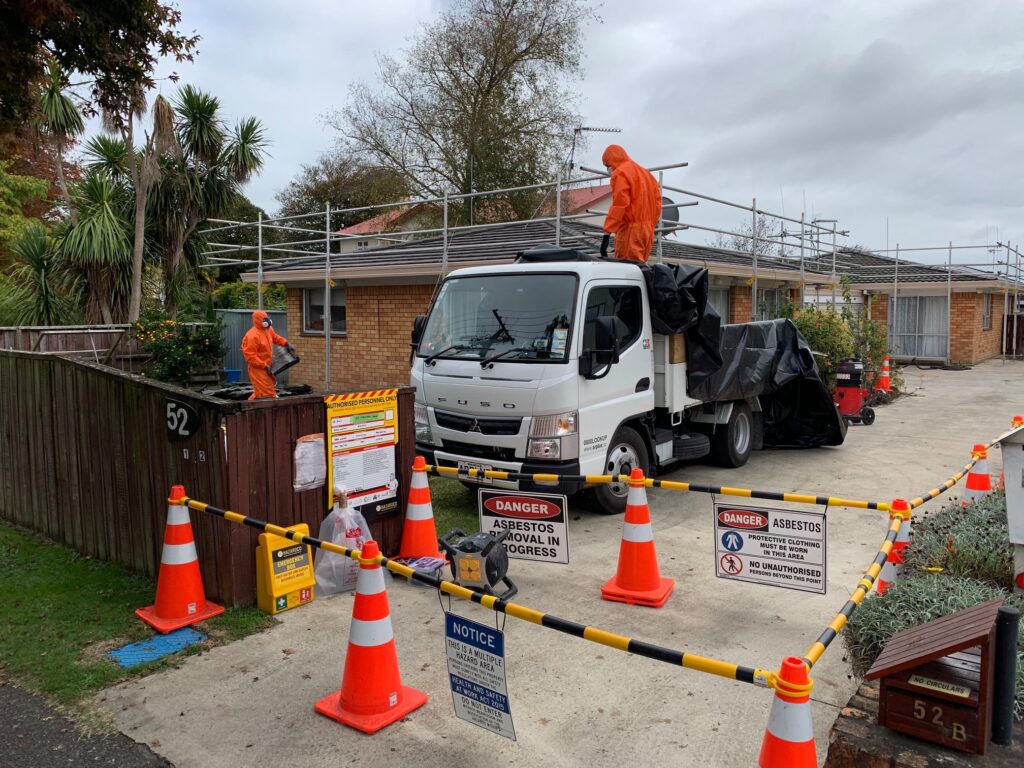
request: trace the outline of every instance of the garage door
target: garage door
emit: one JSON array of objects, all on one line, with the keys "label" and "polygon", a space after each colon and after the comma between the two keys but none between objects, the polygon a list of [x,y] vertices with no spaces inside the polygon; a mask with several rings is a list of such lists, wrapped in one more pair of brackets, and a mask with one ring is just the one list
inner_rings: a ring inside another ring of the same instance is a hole
[{"label": "garage door", "polygon": [[890,346],[895,356],[945,359],[947,354],[948,316],[947,298],[943,296],[899,296],[894,313],[892,299],[890,299],[890,317],[896,321],[890,324],[889,335]]}]

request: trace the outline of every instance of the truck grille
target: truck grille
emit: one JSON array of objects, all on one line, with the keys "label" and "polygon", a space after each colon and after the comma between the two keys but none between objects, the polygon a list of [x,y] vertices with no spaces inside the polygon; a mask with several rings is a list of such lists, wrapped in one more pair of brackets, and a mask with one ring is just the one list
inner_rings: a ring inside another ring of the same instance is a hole
[{"label": "truck grille", "polygon": [[464,456],[503,461],[515,461],[515,448],[505,448],[477,445],[442,439],[442,446],[444,450]]},{"label": "truck grille", "polygon": [[435,420],[439,427],[464,432],[477,432],[481,434],[507,436],[518,435],[522,420],[521,418],[479,418],[454,414],[435,410]]}]

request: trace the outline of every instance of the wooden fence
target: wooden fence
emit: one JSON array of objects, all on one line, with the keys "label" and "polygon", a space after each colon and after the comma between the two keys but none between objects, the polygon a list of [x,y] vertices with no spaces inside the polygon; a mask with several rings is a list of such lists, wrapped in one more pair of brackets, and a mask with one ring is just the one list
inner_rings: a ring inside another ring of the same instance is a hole
[{"label": "wooden fence", "polygon": [[[182,483],[191,497],[284,526],[305,521],[315,536],[326,511],[325,488],[295,493],[292,487],[293,452],[298,436],[324,432],[326,415],[322,398],[317,395],[247,402],[224,401],[94,363],[52,355],[3,350],[0,359],[0,517],[32,529],[93,557],[120,562],[137,572],[154,576],[158,571],[170,486]],[[231,606],[254,602],[257,531],[194,512],[193,523],[207,596]],[[399,545],[414,452],[413,388],[399,389],[399,511],[368,522],[384,553],[394,553]],[[197,431],[179,442],[168,442],[165,407],[169,396],[191,404],[200,415]]]}]

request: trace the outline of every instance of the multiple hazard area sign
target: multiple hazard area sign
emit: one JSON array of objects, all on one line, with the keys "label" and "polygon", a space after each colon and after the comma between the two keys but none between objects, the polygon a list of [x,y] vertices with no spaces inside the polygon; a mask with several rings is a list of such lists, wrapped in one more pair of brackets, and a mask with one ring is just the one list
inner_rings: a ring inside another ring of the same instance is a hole
[{"label": "multiple hazard area sign", "polygon": [[398,406],[397,389],[325,396],[328,425],[328,507],[333,503],[333,492],[336,487],[344,488],[350,505],[369,518],[392,512],[398,509],[398,484],[396,470],[396,457]]},{"label": "multiple hazard area sign", "polygon": [[714,507],[715,568],[717,577],[824,594],[826,590],[826,521],[824,513],[758,508],[716,503]]},{"label": "multiple hazard area sign", "polygon": [[504,544],[510,558],[569,564],[566,495],[501,491],[479,489],[480,528],[483,533],[497,534],[508,531]]},{"label": "multiple hazard area sign", "polygon": [[516,737],[509,704],[506,680],[503,633],[493,628],[446,611],[445,626],[447,662],[456,715],[462,719],[514,741]]}]

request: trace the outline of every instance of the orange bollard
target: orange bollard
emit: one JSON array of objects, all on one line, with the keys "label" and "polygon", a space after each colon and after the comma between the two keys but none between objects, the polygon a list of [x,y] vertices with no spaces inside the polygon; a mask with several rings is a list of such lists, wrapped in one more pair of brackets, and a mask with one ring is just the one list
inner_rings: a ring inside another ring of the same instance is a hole
[{"label": "orange bollard", "polygon": [[185,488],[176,484],[171,490],[168,500],[168,512],[156,593],[155,604],[135,610],[136,615],[160,633],[167,633],[187,626],[191,626],[224,612],[224,607],[206,600],[186,499]]},{"label": "orange bollard", "polygon": [[317,701],[314,708],[316,712],[367,734],[375,733],[426,703],[428,696],[423,692],[402,685],[387,598],[383,570],[376,560],[380,553],[376,542],[369,540],[363,543],[348,646],[341,689]]},{"label": "orange bollard", "polygon": [[911,511],[908,503],[902,499],[896,499],[891,502],[889,512],[890,520],[896,517],[902,518],[901,526],[877,580],[875,586],[877,595],[883,595],[902,573],[906,547],[912,542],[911,517]]},{"label": "orange bollard", "polygon": [[413,473],[409,492],[406,516],[403,527],[399,558],[406,559],[425,557],[444,559],[438,548],[438,540],[433,513],[425,460],[422,456],[416,456],[412,467]]},{"label": "orange bollard", "polygon": [[817,764],[809,699],[812,686],[805,663],[797,657],[787,657],[783,661],[775,682],[775,693],[759,756],[759,767],[764,768],[815,768]]},{"label": "orange bollard", "polygon": [[989,495],[992,491],[991,478],[989,473],[987,447],[983,444],[974,444],[972,451],[972,458],[977,460],[969,471],[966,480],[961,502],[962,507],[974,500]]},{"label": "orange bollard", "polygon": [[656,607],[664,606],[674,587],[674,580],[660,576],[642,470],[634,468],[631,473],[616,575],[602,586],[601,597],[606,600]]}]

